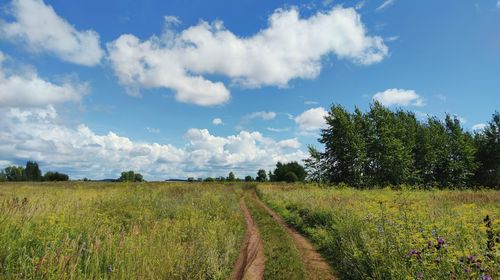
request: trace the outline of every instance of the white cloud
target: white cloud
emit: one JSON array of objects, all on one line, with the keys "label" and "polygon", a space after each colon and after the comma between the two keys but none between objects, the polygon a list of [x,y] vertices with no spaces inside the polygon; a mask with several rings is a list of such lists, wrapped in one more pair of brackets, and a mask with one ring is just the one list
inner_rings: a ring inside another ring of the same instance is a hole
[{"label": "white cloud", "polygon": [[67,102],[71,101],[76,102],[80,101],[82,96],[87,92],[88,88],[87,84],[68,81],[59,84],[55,84],[40,78],[36,72],[31,69],[26,70],[22,73],[14,74],[6,73],[11,71],[3,67],[4,55],[0,51],[0,107],[28,107],[45,106],[49,104],[54,104]]},{"label": "white cloud", "polygon": [[158,128],[156,128],[146,127],[146,130],[151,133],[156,133],[154,134],[160,133],[160,129]]},{"label": "white cloud", "polygon": [[275,118],[277,114],[276,113],[271,111],[269,112],[263,111],[259,111],[261,112],[254,112],[246,116],[246,118],[251,119],[258,119],[267,120],[271,120]]},{"label": "white cloud", "polygon": [[376,11],[381,11],[389,7],[390,6],[392,6],[395,2],[395,0],[384,0],[384,2],[378,7],[377,7]]},{"label": "white cloud", "polygon": [[304,104],[307,105],[316,105],[320,103],[316,101],[311,101],[307,100],[309,101],[304,101]]},{"label": "white cloud", "polygon": [[313,108],[306,111],[294,118],[295,122],[299,125],[299,130],[303,132],[312,132],[316,131],[321,128],[324,128],[326,122],[324,118],[329,113],[322,107],[316,107],[318,108]]},{"label": "white cloud", "polygon": [[178,25],[182,23],[180,19],[178,17],[174,16],[171,16],[172,15],[168,16],[164,16],[164,21],[165,19],[166,24],[174,25]]},{"label": "white cloud", "polygon": [[394,89],[388,89],[382,92],[379,92],[373,95],[373,100],[379,101],[382,105],[389,106],[393,105],[410,106],[408,105],[420,107],[425,105],[424,99],[413,90],[409,90],[393,88]]},{"label": "white cloud", "polygon": [[15,41],[34,52],[47,52],[53,54],[66,61],[87,66],[93,66],[99,64],[104,53],[99,44],[99,36],[95,31],[91,30],[79,31],[64,19],[58,16],[52,7],[46,4],[41,0],[13,0],[9,8],[10,13],[15,20],[11,22],[0,21],[0,37],[8,40]]},{"label": "white cloud", "polygon": [[280,133],[281,132],[285,132],[290,130],[290,128],[286,127],[288,128],[278,128],[268,127],[267,130],[274,132]]},{"label": "white cloud", "polygon": [[291,79],[312,79],[318,76],[321,71],[323,57],[331,54],[358,64],[368,65],[381,61],[389,52],[381,37],[368,35],[359,15],[353,8],[336,7],[326,12],[319,12],[308,18],[301,18],[297,8],[278,9],[268,18],[268,27],[249,37],[241,37],[226,29],[221,21],[203,22],[178,32],[167,27],[163,36],[154,36],[144,42],[132,34],[125,34],[107,45],[111,64],[120,82],[134,93],[141,87],[150,88],[167,88],[173,90],[178,101],[203,105],[223,104],[230,99],[230,92],[223,83],[209,80],[202,75],[214,74],[228,77],[233,84],[248,87],[273,86],[286,87]]},{"label": "white cloud", "polygon": [[472,126],[472,131],[480,131],[486,128],[487,126],[487,124],[483,123],[478,123],[480,124],[476,124]]},{"label": "white cloud", "polygon": [[214,118],[212,122],[213,125],[222,125],[223,123],[223,121],[219,118]]},{"label": "white cloud", "polygon": [[293,160],[299,161],[308,155],[299,149],[300,144],[296,138],[278,141],[265,137],[259,132],[242,131],[235,135],[223,137],[213,135],[206,129],[189,129],[184,136],[186,143],[178,147],[168,144],[138,142],[111,132],[101,135],[94,132],[88,127],[82,124],[75,127],[63,125],[54,108],[50,106],[43,109],[26,110],[13,108],[0,110],[0,157],[15,162],[23,162],[29,159],[38,161],[44,171],[55,170],[67,172],[75,178],[87,176],[93,178],[116,178],[121,171],[131,169],[143,173],[147,179],[165,179],[171,177],[185,178],[189,176],[208,176],[225,175],[231,170],[238,170],[239,174],[253,175],[260,168],[271,169],[277,161],[287,162]]},{"label": "white cloud", "polygon": [[292,138],[294,139],[289,139],[283,140],[278,142],[278,146],[282,147],[283,148],[287,148],[296,149],[300,148],[301,145],[297,138]]}]

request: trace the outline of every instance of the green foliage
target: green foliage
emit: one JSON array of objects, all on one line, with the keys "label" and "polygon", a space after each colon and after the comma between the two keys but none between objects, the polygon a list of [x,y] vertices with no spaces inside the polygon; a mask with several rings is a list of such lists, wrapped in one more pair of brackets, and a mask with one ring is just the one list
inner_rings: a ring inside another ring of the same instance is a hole
[{"label": "green foliage", "polygon": [[206,182],[214,182],[215,180],[215,179],[211,177],[208,177],[203,180]]},{"label": "green foliage", "polygon": [[259,169],[261,170],[258,170],[257,174],[256,181],[260,182],[264,182],[268,180],[266,172],[264,169]]},{"label": "green foliage", "polygon": [[294,172],[290,171],[289,171],[285,174],[284,178],[286,182],[290,183],[297,182],[299,180],[297,176]]},{"label": "green foliage", "polygon": [[246,176],[245,178],[245,182],[250,182],[254,180],[251,176]]},{"label": "green foliage", "polygon": [[8,166],[10,167],[6,167],[4,170],[5,177],[7,181],[25,181],[26,179],[25,171],[24,167],[20,166]]},{"label": "green foliage", "polygon": [[288,163],[283,164],[280,162],[277,163],[274,172],[271,177],[272,182],[273,181],[287,181],[287,176],[285,176],[289,173],[293,173],[297,179],[294,181],[304,181],[307,175],[306,171],[305,171],[304,167],[295,161],[293,161]]},{"label": "green foliage", "polygon": [[[122,172],[120,178],[117,179],[117,181],[122,182],[142,182],[144,181],[143,176],[139,173],[135,173],[134,171],[130,170],[131,171]],[[194,178],[193,179],[194,181]],[[189,179],[188,180],[189,182]]]},{"label": "green foliage", "polygon": [[476,158],[480,166],[475,176],[476,183],[480,185],[500,188],[500,112],[495,112],[492,117],[492,119],[484,130],[476,134],[474,139],[477,149]]},{"label": "green foliage", "polygon": [[[319,141],[325,145],[325,152],[320,152],[313,148],[309,149],[310,157],[304,161],[311,180],[318,182],[322,180],[335,184],[342,183],[357,187],[363,187],[407,184],[434,187],[466,187],[472,185],[478,166],[478,161],[486,161],[495,155],[484,152],[484,158],[476,158],[477,147],[483,143],[495,143],[495,136],[476,136],[475,141],[470,133],[464,131],[457,117],[446,116],[444,123],[436,118],[428,118],[426,122],[418,121],[412,112],[399,110],[393,112],[376,101],[365,114],[357,108],[351,114],[345,108],[334,104],[326,118],[327,127],[323,129]],[[491,131],[495,131],[494,120]],[[484,166],[493,166],[487,162]],[[489,170],[495,170],[494,166]]]},{"label": "green foliage", "polygon": [[[49,171],[45,173],[43,177],[43,181],[67,181],[69,180],[69,176],[63,173]],[[84,180],[85,181],[86,177]]]},{"label": "green foliage", "polygon": [[227,181],[232,182],[236,181],[236,178],[233,172],[229,172],[227,179]]},{"label": "green foliage", "polygon": [[25,176],[27,181],[41,181],[42,179],[41,171],[39,168],[38,163],[37,163],[33,161],[28,161],[26,164],[25,172]]}]

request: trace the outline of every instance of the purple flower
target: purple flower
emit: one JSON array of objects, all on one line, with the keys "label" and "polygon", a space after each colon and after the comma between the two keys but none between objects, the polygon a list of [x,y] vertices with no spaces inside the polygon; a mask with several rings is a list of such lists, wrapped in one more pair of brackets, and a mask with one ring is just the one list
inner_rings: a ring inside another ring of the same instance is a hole
[{"label": "purple flower", "polygon": [[476,259],[477,258],[473,255],[469,255],[467,258],[468,262],[474,262]]},{"label": "purple flower", "polygon": [[409,251],[408,254],[409,257],[415,256],[420,257],[421,252],[417,250],[413,249]]},{"label": "purple flower", "polygon": [[437,244],[440,245],[444,245],[445,244],[445,240],[443,238],[439,237],[437,240]]},{"label": "purple flower", "polygon": [[492,277],[488,275],[481,275],[480,279],[483,280],[492,280]]}]

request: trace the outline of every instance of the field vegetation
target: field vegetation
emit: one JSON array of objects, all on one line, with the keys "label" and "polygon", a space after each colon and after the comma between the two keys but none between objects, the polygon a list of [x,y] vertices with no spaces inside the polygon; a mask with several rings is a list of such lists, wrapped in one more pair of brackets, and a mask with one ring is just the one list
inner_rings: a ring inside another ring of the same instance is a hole
[{"label": "field vegetation", "polygon": [[244,221],[238,204],[242,189],[226,185],[190,184],[64,182],[60,183],[4,183],[0,185],[0,279],[219,279],[227,279],[230,274],[239,250],[244,233]]},{"label": "field vegetation", "polygon": [[442,190],[428,191],[379,189],[375,190],[359,190],[348,188],[323,188],[302,185],[292,186],[263,184],[257,187],[257,191],[264,201],[282,216],[285,220],[307,236],[327,258],[342,279],[494,279],[499,276],[500,266],[499,243],[500,193],[496,191],[454,191]]}]

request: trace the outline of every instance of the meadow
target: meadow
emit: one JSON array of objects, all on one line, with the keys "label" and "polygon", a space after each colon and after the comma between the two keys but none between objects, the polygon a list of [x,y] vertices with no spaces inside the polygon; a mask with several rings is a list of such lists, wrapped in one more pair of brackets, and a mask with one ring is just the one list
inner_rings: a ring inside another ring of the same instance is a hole
[{"label": "meadow", "polygon": [[358,190],[347,188],[323,188],[308,186],[261,185],[256,188],[259,196],[289,223],[307,236],[327,259],[342,279],[494,279],[500,276],[499,255],[499,241],[500,193],[496,191],[424,191],[410,190],[396,191],[388,189],[370,190]]},{"label": "meadow", "polygon": [[238,203],[242,189],[226,185],[150,183],[98,183],[66,182],[62,183],[6,183],[0,185],[0,279],[227,279],[231,272],[244,235],[245,225]]}]

